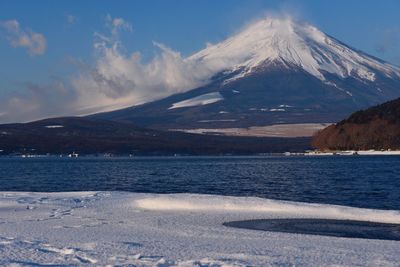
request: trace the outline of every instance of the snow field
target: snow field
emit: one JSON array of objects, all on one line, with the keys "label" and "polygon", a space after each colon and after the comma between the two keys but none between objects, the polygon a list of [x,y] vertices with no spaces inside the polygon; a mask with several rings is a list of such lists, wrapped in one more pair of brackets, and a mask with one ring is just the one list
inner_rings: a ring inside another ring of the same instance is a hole
[{"label": "snow field", "polygon": [[297,203],[248,197],[234,197],[186,194],[163,195],[116,192],[37,193],[36,193],[0,192],[0,265],[11,266],[40,265],[66,265],[107,266],[124,265],[147,266],[283,266],[345,266],[352,265],[375,266],[396,266],[400,259],[400,243],[393,241],[341,238],[268,232],[225,227],[221,224],[227,221],[276,218],[327,218],[352,219],[381,222],[400,223],[400,212],[364,209],[329,205]]}]

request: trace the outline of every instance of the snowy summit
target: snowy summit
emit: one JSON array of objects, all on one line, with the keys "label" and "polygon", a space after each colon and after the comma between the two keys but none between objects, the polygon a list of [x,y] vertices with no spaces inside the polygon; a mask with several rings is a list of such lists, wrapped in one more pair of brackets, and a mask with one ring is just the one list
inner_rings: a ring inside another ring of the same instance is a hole
[{"label": "snowy summit", "polygon": [[190,59],[199,61],[210,66],[217,66],[223,68],[228,67],[232,70],[243,69],[235,78],[241,77],[262,65],[267,66],[271,64],[280,64],[288,68],[295,66],[303,69],[321,80],[325,80],[324,71],[344,78],[350,76],[355,76],[359,78],[374,81],[376,73],[382,73],[389,77],[400,76],[400,68],[381,61],[353,49],[309,24],[296,21],[290,18],[279,19],[275,18],[267,18],[252,24],[238,34],[218,44],[209,46],[205,49],[193,55]]}]

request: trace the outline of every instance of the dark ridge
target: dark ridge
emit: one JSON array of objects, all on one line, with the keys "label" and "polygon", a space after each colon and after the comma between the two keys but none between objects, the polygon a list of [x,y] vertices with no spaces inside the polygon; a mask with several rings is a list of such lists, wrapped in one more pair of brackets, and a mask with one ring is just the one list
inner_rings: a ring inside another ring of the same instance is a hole
[{"label": "dark ridge", "polygon": [[[172,155],[176,154],[189,155],[209,155],[232,154],[242,155],[291,151],[292,152],[300,152],[310,148],[311,138],[266,138],[244,137],[213,136],[190,134],[176,132],[155,130],[138,127],[130,123],[126,123],[89,118],[73,117],[56,118],[27,123],[0,125],[0,155],[9,154],[68,154],[74,152],[81,154],[88,154],[107,153],[125,155],[129,154],[140,155]],[[63,127],[50,128],[45,127],[56,125]]]}]

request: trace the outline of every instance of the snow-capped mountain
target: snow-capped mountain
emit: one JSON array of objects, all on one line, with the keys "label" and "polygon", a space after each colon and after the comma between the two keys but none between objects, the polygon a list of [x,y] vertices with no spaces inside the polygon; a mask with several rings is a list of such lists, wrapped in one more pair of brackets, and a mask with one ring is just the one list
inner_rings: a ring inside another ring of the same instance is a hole
[{"label": "snow-capped mountain", "polygon": [[254,24],[238,34],[216,45],[210,45],[205,49],[188,58],[212,67],[225,64],[230,71],[241,70],[232,79],[243,77],[259,67],[274,63],[279,63],[288,68],[296,66],[325,82],[325,72],[344,78],[351,76],[363,80],[374,81],[377,74],[382,74],[389,78],[400,77],[400,68],[386,63],[347,46],[322,32],[312,25],[294,21],[290,19],[265,19]]},{"label": "snow-capped mountain", "polygon": [[289,18],[282,19],[268,18],[252,24],[237,34],[217,44],[209,45],[204,49],[187,58],[186,61],[205,66],[215,74],[209,83],[204,86],[154,102],[126,109],[94,115],[98,117],[134,123],[144,126],[164,129],[213,128],[245,127],[287,123],[301,123],[334,122],[344,118],[352,112],[400,96],[400,68],[352,48],[326,34],[310,24],[295,21]]}]

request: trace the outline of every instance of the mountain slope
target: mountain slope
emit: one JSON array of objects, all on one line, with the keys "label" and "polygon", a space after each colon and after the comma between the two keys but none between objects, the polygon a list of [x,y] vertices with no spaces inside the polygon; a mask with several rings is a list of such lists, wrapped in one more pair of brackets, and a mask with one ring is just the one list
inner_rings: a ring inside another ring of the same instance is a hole
[{"label": "mountain slope", "polygon": [[366,150],[373,149],[377,150],[384,149],[400,149],[400,98],[353,114],[347,119],[342,121],[335,125],[332,125],[319,132],[313,139],[313,146],[321,150]]},{"label": "mountain slope", "polygon": [[117,111],[94,115],[93,117],[135,123],[142,126],[160,129],[218,128],[259,126],[284,123],[308,123],[333,122],[344,118],[353,112],[400,96],[400,68],[389,64],[352,48],[325,34],[313,26],[288,19],[265,19],[251,25],[236,35],[220,43],[211,45],[185,60],[201,65],[215,73],[212,79],[204,86],[150,103]]}]

